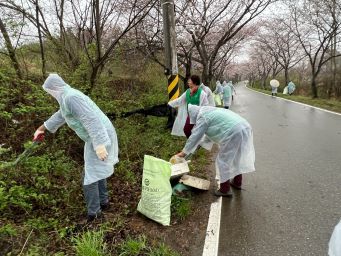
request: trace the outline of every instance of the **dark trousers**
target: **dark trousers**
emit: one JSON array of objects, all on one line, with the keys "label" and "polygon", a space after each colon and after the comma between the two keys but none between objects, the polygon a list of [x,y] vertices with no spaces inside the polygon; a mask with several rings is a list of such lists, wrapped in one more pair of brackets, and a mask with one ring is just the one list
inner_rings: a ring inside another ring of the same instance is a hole
[{"label": "dark trousers", "polygon": [[[225,193],[227,193],[230,189],[230,180],[225,181],[227,182],[221,183],[220,184],[220,192]],[[237,186],[240,187],[242,186],[242,174],[235,176],[231,182]]]},{"label": "dark trousers", "polygon": [[109,200],[108,199],[107,183],[106,179],[103,179],[88,185],[83,185],[83,190],[86,203],[87,207],[87,211],[89,216],[94,216],[100,213],[101,211],[101,205],[107,204]]},{"label": "dark trousers", "polygon": [[194,126],[194,124],[190,124],[190,120],[189,115],[186,120],[185,126],[184,126],[183,130],[187,138],[189,138],[191,134],[191,132]]}]

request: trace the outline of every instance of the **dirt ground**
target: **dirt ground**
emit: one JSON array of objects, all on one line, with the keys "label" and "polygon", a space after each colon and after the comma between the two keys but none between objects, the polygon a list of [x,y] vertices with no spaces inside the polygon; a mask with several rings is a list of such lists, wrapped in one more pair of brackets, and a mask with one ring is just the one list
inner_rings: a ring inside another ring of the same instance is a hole
[{"label": "dirt ground", "polygon": [[212,192],[216,185],[215,180],[215,167],[214,163],[216,150],[212,150],[212,153],[208,154],[210,158],[209,162],[206,168],[207,175],[210,179],[211,183],[209,191],[198,191],[194,193],[192,199],[193,201],[191,215],[182,221],[177,221],[171,218],[171,226],[165,227],[153,221],[148,219],[141,214],[136,212],[133,215],[128,223],[131,229],[136,230],[145,234],[150,238],[162,241],[168,246],[183,256],[196,256],[202,254],[206,233],[207,224],[210,211],[210,206],[213,201],[217,199]]}]

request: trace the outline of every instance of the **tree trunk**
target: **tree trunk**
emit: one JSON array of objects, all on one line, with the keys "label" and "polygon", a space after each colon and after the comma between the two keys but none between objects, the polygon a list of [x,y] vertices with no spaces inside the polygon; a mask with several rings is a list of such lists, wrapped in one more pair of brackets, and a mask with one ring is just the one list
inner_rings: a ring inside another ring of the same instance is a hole
[{"label": "tree trunk", "polygon": [[262,80],[262,89],[265,89],[266,85],[266,77],[263,77]]},{"label": "tree trunk", "polygon": [[210,87],[210,83],[213,78],[213,74],[211,65],[207,63],[205,64],[203,64],[202,77],[202,83],[209,87]]},{"label": "tree trunk", "polygon": [[89,95],[95,86],[98,78],[102,72],[103,70],[104,64],[95,64],[92,68],[92,69],[90,77],[90,88],[87,90],[86,91]]},{"label": "tree trunk", "polygon": [[44,49],[42,37],[40,25],[39,18],[39,7],[38,0],[36,2],[36,15],[37,25],[38,33],[40,48],[42,64],[42,74],[45,79],[47,77],[46,72],[46,63]]},{"label": "tree trunk", "polygon": [[1,32],[3,35],[8,53],[12,63],[12,65],[19,79],[22,79],[22,75],[21,71],[16,55],[15,50],[13,47],[9,36],[4,23],[3,22],[1,18],[0,19],[0,28]]},{"label": "tree trunk", "polygon": [[95,0],[93,4],[93,12],[95,24],[96,38],[96,56],[98,62],[102,57],[102,55],[101,48],[102,50],[101,37],[102,32],[101,29],[101,22],[100,5],[99,0]]},{"label": "tree trunk", "polygon": [[90,78],[90,85],[89,92],[91,92],[91,91],[95,85],[97,78],[97,76],[99,72],[99,67],[100,66],[96,65],[92,68],[92,70]]},{"label": "tree trunk", "polygon": [[284,70],[285,76],[285,85],[288,85],[289,81],[288,67],[286,66]]},{"label": "tree trunk", "polygon": [[316,75],[313,75],[312,77],[311,86],[312,94],[312,98],[318,98],[318,95],[316,81]]},{"label": "tree trunk", "polygon": [[212,68],[210,66],[207,78],[205,83],[204,83],[206,86],[210,87],[210,84],[212,80],[214,75],[213,74]]},{"label": "tree trunk", "polygon": [[206,85],[209,80],[209,73],[207,64],[205,64],[203,65],[202,76],[202,82]]},{"label": "tree trunk", "polygon": [[184,90],[188,89],[189,88],[187,83],[191,75],[192,59],[192,53],[191,53],[190,53],[187,58],[186,56],[185,73],[186,71],[184,82]]}]

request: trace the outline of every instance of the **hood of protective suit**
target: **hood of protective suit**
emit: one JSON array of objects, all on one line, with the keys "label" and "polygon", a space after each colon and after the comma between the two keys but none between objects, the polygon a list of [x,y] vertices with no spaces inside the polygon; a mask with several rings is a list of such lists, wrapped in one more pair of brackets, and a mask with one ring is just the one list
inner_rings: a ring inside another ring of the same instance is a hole
[{"label": "hood of protective suit", "polygon": [[60,103],[64,92],[65,88],[69,88],[70,86],[64,82],[64,80],[57,74],[50,74],[43,84],[43,89],[51,95]]},{"label": "hood of protective suit", "polygon": [[220,85],[221,84],[219,80],[217,82],[216,80],[216,85]]},{"label": "hood of protective suit", "polygon": [[200,109],[200,107],[196,105],[188,104],[188,112],[190,120],[190,124],[196,124],[197,117]]}]

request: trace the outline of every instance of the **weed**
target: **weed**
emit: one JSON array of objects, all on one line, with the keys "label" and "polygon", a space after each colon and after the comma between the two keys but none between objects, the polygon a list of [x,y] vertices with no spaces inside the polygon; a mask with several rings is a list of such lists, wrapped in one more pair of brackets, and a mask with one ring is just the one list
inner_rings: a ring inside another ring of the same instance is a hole
[{"label": "weed", "polygon": [[151,248],[148,254],[148,256],[180,256],[179,254],[174,252],[165,245],[166,244],[161,243],[158,247],[154,248]]},{"label": "weed", "polygon": [[129,237],[119,248],[119,252],[120,252],[119,256],[137,256],[141,253],[147,248],[146,242],[146,238],[145,236],[141,236],[136,239],[133,239]]},{"label": "weed", "polygon": [[1,227],[0,228],[0,237],[3,236],[17,236],[18,233],[16,229],[13,225],[9,224],[7,224]]},{"label": "weed", "polygon": [[171,209],[175,216],[181,220],[183,220],[190,215],[192,206],[191,207],[191,203],[190,199],[186,198],[179,197],[175,196],[172,196],[172,200]]},{"label": "weed", "polygon": [[41,247],[36,245],[31,245],[33,246],[30,246],[26,254],[24,255],[29,256],[37,256],[44,255],[45,253]]},{"label": "weed", "polygon": [[101,256],[108,255],[107,253],[106,244],[103,239],[104,235],[102,230],[98,230],[100,231],[88,231],[79,237],[76,237],[72,239],[75,244],[74,248],[76,252],[76,255],[81,256]]},{"label": "weed", "polygon": [[25,225],[38,230],[42,230],[51,228],[55,228],[59,225],[58,220],[57,220],[53,218],[45,219],[47,220],[40,218],[42,217],[40,217],[36,218],[28,219],[25,223]]},{"label": "weed", "polygon": [[134,163],[133,163],[127,159],[121,160],[115,171],[115,174],[120,176],[126,181],[133,184],[137,182],[137,178],[136,175],[132,169],[132,168],[134,165]]}]

